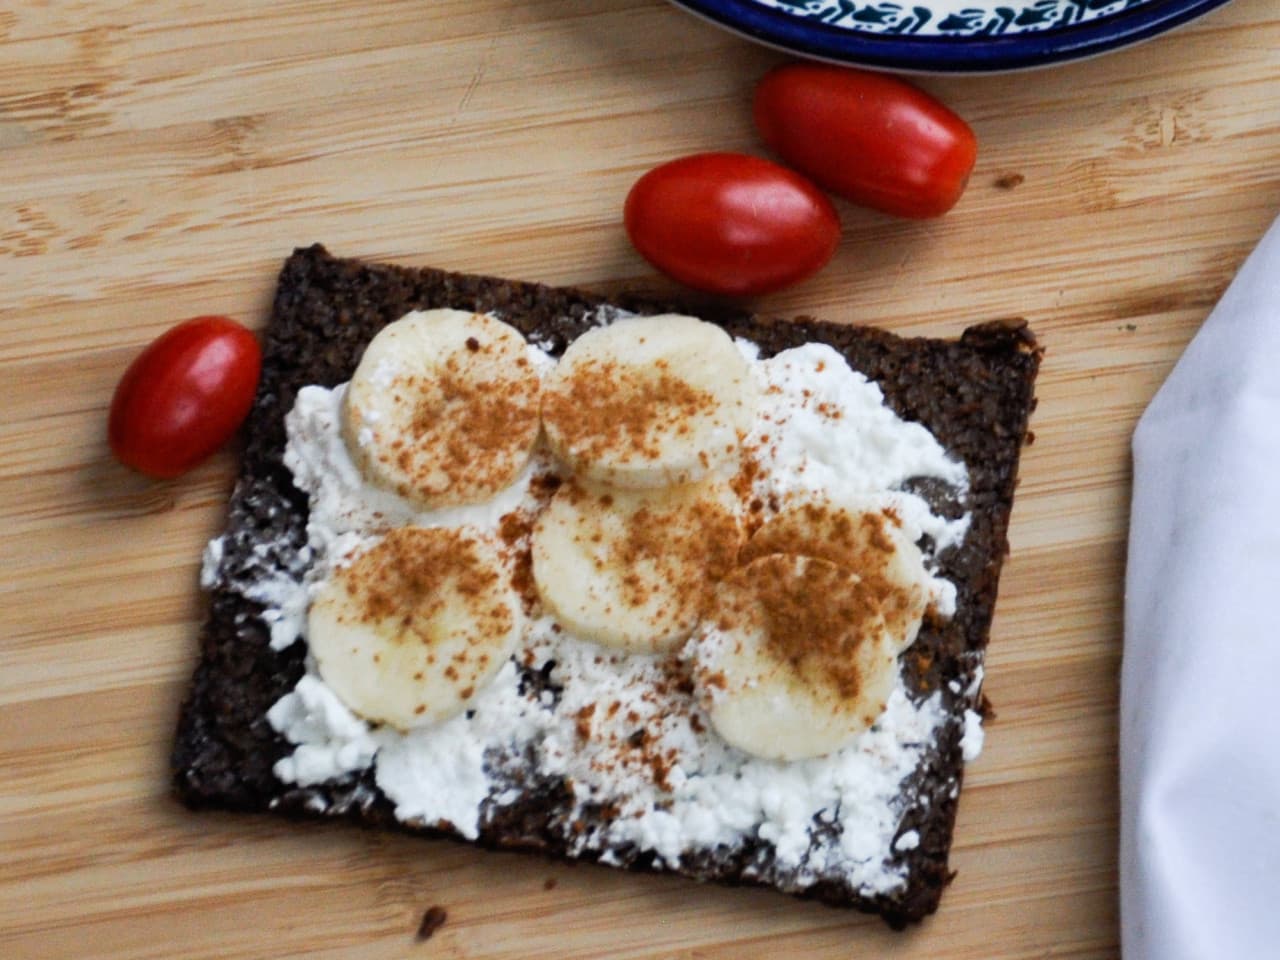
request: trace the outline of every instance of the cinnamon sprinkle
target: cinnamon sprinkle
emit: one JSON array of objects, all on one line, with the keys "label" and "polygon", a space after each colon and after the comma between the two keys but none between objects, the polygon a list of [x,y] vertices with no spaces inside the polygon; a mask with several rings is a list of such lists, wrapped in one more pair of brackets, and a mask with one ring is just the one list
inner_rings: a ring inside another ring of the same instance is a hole
[{"label": "cinnamon sprinkle", "polygon": [[[396,372],[379,403],[391,403],[395,410],[385,423],[369,416],[356,389],[348,390],[344,407],[344,431],[354,457],[401,496],[423,506],[434,507],[482,501],[509,485],[524,466],[539,431],[540,378],[528,363],[523,341],[511,330],[487,338],[473,336],[442,355],[427,370]],[[358,442],[362,432],[371,435],[371,442]]]},{"label": "cinnamon sprinkle", "polygon": [[640,368],[615,362],[586,359],[577,364],[571,374],[560,379],[542,395],[542,415],[549,434],[572,461],[580,464],[598,460],[607,453],[618,455],[625,461],[658,459],[662,454],[666,434],[687,435],[696,419],[714,416],[719,408],[714,395],[691,386],[687,381],[666,371],[666,361],[659,361],[651,368]]},{"label": "cinnamon sprinkle", "polygon": [[[775,554],[757,558],[727,579],[720,597],[721,628],[743,628],[763,635],[766,647],[777,661],[787,665],[795,676],[812,689],[829,691],[840,703],[852,702],[867,683],[859,664],[858,649],[870,632],[866,628],[882,618],[882,606],[875,592],[860,581],[858,577],[825,560]],[[714,686],[714,678],[704,678],[704,682]]]},{"label": "cinnamon sprinkle", "polygon": [[[505,634],[513,628],[513,613],[506,604],[494,601],[495,591],[501,590],[499,567],[483,553],[477,540],[462,531],[443,528],[400,527],[389,531],[383,539],[336,574],[337,580],[352,602],[360,623],[392,626],[396,643],[422,645],[427,651],[426,662],[432,663],[443,639],[436,621],[448,603],[462,602],[467,610],[469,635],[465,638],[471,647],[483,643],[485,638]],[[464,649],[454,655],[442,674],[463,690],[464,699],[481,681],[490,661],[486,654],[476,658]]]},{"label": "cinnamon sprinkle", "polygon": [[569,481],[556,495],[576,511],[611,513],[621,529],[607,538],[598,529],[575,535],[584,538],[597,570],[612,578],[611,596],[631,610],[645,610],[655,635],[676,632],[668,640],[678,639],[691,630],[710,597],[714,585],[735,567],[743,535],[740,523],[728,505],[729,493],[722,495],[714,488],[667,488],[661,498],[635,493],[625,496]]},{"label": "cinnamon sprinkle", "polygon": [[770,553],[812,557],[830,562],[857,575],[865,589],[876,596],[890,630],[897,636],[905,636],[923,611],[923,592],[921,588],[910,591],[889,574],[899,548],[889,528],[900,528],[902,519],[891,509],[855,513],[827,502],[813,502],[780,514],[762,526],[742,549],[741,562],[745,564]]},{"label": "cinnamon sprinkle", "polygon": [[531,533],[532,519],[522,511],[513,511],[500,518],[498,533],[511,564],[511,583],[521,598],[525,611],[531,613],[536,609],[538,601],[536,585],[533,574],[532,560],[528,539]]}]

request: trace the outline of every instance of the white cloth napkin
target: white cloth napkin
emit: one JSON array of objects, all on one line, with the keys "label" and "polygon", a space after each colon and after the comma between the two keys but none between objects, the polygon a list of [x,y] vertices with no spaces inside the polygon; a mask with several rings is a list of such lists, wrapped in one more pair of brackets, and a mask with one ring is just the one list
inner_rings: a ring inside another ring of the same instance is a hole
[{"label": "white cloth napkin", "polygon": [[1278,220],[1255,250],[1140,419],[1133,441],[1134,483],[1127,575],[1121,714],[1121,898],[1123,953],[1126,960],[1280,959],[1280,225]]}]

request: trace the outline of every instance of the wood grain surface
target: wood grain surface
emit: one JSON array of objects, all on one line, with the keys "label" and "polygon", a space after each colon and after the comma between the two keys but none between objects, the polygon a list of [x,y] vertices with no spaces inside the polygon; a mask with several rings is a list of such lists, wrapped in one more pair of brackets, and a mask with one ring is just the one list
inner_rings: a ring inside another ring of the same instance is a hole
[{"label": "wood grain surface", "polygon": [[[1280,14],[1272,0],[1240,0],[1185,29],[1130,51],[1041,73],[921,81],[970,120],[984,145],[970,188],[956,211],[936,223],[899,222],[842,205],[846,234],[833,264],[814,281],[757,303],[769,313],[809,313],[916,334],[953,335],[971,321],[1025,315],[1048,348],[990,652],[987,689],[999,713],[963,793],[954,856],[958,875],[935,918],[902,935],[871,919],[758,891],[727,890],[362,831],[184,811],[167,797],[167,753],[179,699],[195,656],[200,548],[220,524],[234,464],[226,453],[179,482],[148,483],[113,463],[104,444],[105,407],[122,368],[143,344],[182,317],[216,311],[261,325],[280,260],[295,246],[322,240],[336,253],[606,288],[625,283],[667,289],[628,247],[619,222],[623,196],[643,169],[684,152],[721,148],[762,152],[748,116],[752,83],[782,56],[716,30],[657,0],[227,0],[14,0],[0,8],[0,889],[0,956],[4,958],[657,958],[804,957],[1109,958],[1118,955],[1116,722],[1131,429],[1137,416],[1280,205]],[[422,912],[438,903],[449,918],[428,944],[414,941]]]}]

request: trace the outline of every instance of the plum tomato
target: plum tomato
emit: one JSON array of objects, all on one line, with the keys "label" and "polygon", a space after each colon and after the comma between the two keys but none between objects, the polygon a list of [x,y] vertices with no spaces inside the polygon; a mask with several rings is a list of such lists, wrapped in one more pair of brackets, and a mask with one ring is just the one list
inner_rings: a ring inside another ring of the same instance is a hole
[{"label": "plum tomato", "polygon": [[831,259],[841,235],[839,218],[830,200],[805,178],[770,161],[753,156],[731,153],[704,153],[679,158],[654,168],[637,181],[626,198],[624,217],[626,230],[637,251],[653,266],[674,279],[699,290],[728,295],[754,295],[775,291],[811,276]]},{"label": "plum tomato", "polygon": [[261,370],[261,348],[252,332],[226,317],[200,316],[181,323],[154,340],[126,369],[112,397],[108,423],[108,439],[111,450],[120,462],[155,479],[178,477],[208,458],[234,434],[250,410]]},{"label": "plum tomato", "polygon": [[754,121],[765,142],[787,163],[826,189],[853,202],[903,217],[924,218],[941,216],[955,204],[963,192],[976,159],[977,141],[971,129],[960,117],[926,93],[897,78],[864,70],[816,64],[789,64],[771,70],[757,85],[754,102]]}]

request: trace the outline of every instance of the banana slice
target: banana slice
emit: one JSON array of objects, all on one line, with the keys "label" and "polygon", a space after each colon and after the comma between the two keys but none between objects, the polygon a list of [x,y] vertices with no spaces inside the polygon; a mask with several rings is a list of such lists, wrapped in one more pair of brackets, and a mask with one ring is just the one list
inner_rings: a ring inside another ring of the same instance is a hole
[{"label": "banana slice", "polygon": [[455,310],[444,309],[410,313],[383,329],[367,347],[344,397],[343,435],[353,460],[372,483],[395,492],[420,508],[431,509],[484,501],[512,483],[527,463],[539,431],[540,379],[528,357],[526,341],[517,330],[491,317]]},{"label": "banana slice", "polygon": [[747,362],[726,333],[718,327],[687,316],[665,315],[624,320],[586,332],[571,344],[543,388],[542,415],[551,449],[577,473],[591,480],[626,488],[651,488],[698,480],[734,457],[756,414],[756,393]]},{"label": "banana slice", "polygon": [[726,483],[707,482],[648,491],[607,489],[570,482],[561,487],[535,523],[531,543],[534,580],[543,603],[563,626],[580,637],[626,651],[648,653],[666,650],[690,636],[715,582],[733,567],[743,537],[735,501]]},{"label": "banana slice", "polygon": [[322,677],[350,709],[370,720],[408,729],[445,720],[463,710],[474,694],[501,668],[515,649],[525,623],[519,597],[506,579],[499,557],[490,545],[460,530],[444,528],[399,527],[321,585],[308,614],[308,642]]},{"label": "banana slice", "polygon": [[757,530],[742,551],[742,564],[770,554],[802,555],[828,561],[858,575],[865,588],[877,593],[887,625],[902,651],[914,643],[928,606],[928,576],[919,547],[906,535],[901,521],[894,512],[872,502],[837,504],[821,501],[790,505]]},{"label": "banana slice", "polygon": [[695,680],[702,691],[711,723],[726,742],[758,757],[790,761],[824,755],[850,744],[881,715],[895,682],[897,648],[876,593],[868,590],[858,576],[826,560],[770,553],[736,570],[719,585],[704,626],[694,645]]}]

